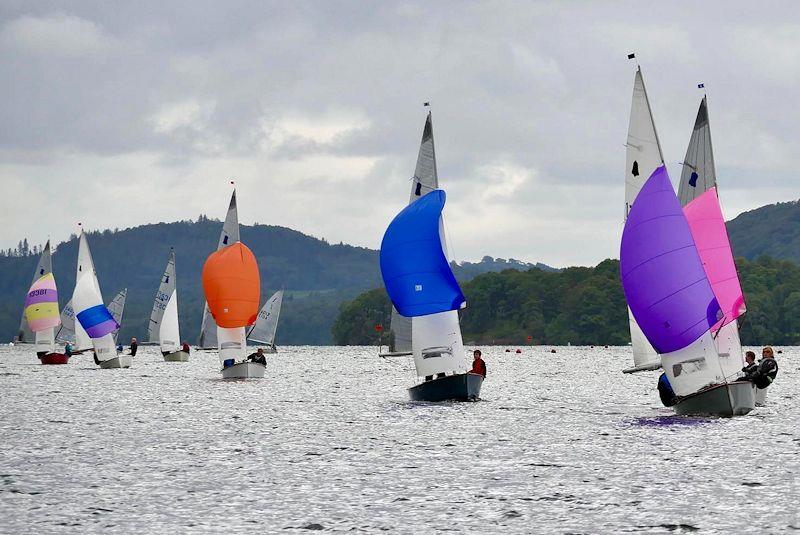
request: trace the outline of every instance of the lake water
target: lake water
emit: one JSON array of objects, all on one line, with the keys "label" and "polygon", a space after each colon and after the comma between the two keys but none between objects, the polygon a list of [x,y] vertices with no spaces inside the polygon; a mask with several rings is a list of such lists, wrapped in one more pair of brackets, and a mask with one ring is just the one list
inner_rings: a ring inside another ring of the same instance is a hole
[{"label": "lake water", "polygon": [[130,370],[98,370],[87,356],[75,357],[67,366],[41,366],[26,347],[4,347],[0,349],[0,530],[4,532],[259,532],[320,530],[347,532],[587,533],[618,532],[777,532],[799,529],[800,487],[794,475],[800,471],[798,348],[780,348],[778,381],[769,389],[768,404],[747,416],[728,419],[676,417],[657,400],[655,372],[629,376],[619,373],[629,362],[629,348],[529,348],[519,355],[496,348],[483,348],[489,371],[480,403],[409,403],[406,390],[413,380],[411,363],[404,359],[379,359],[376,348],[287,347],[269,358],[267,379],[229,383],[220,379],[216,353],[193,352],[191,363],[164,363],[156,348],[141,348]]}]

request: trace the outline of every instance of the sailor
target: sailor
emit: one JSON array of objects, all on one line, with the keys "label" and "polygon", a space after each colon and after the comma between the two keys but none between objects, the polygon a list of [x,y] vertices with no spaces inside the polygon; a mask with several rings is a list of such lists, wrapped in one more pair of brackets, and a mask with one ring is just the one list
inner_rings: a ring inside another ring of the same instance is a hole
[{"label": "sailor", "polygon": [[190,347],[188,343],[189,342],[184,341],[182,345],[182,346],[181,350],[186,353],[190,353]]},{"label": "sailor", "polygon": [[138,348],[138,343],[136,338],[132,337],[130,345],[130,354],[131,356],[135,356]]},{"label": "sailor", "polygon": [[258,364],[266,365],[266,359],[264,353],[263,348],[258,348],[256,352],[248,356],[247,359],[255,363],[260,363]]},{"label": "sailor", "polygon": [[662,373],[658,381],[658,391],[663,405],[667,407],[675,405],[677,401],[677,397],[672,388],[666,373]]},{"label": "sailor", "polygon": [[758,363],[758,368],[752,380],[759,389],[764,389],[771,385],[775,378],[778,371],[778,365],[774,358],[774,352],[772,347],[767,346],[762,349],[762,360]]},{"label": "sailor", "polygon": [[64,353],[67,357],[71,357],[73,353],[72,352],[72,345],[68,342],[65,344]]},{"label": "sailor", "polygon": [[745,357],[746,365],[742,369],[744,376],[739,380],[751,380],[755,374],[758,368],[758,364],[755,363],[755,353],[752,351],[747,351]]},{"label": "sailor", "polygon": [[482,352],[477,349],[473,353],[474,358],[472,368],[469,373],[471,373],[480,375],[485,378],[487,373],[486,365],[482,358]]},{"label": "sailor", "polygon": [[117,348],[116,346],[117,352],[121,353],[123,350],[123,345],[120,343],[118,343]]}]

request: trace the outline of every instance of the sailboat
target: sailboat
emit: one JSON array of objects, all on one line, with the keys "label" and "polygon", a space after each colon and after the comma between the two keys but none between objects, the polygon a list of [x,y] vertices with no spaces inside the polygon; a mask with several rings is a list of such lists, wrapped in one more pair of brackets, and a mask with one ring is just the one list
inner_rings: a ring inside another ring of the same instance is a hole
[{"label": "sailboat", "polygon": [[114,298],[107,307],[112,316],[119,326],[113,333],[113,337],[115,344],[117,344],[119,331],[121,327],[124,314],[127,292],[127,288],[124,288],[117,293]]},{"label": "sailboat", "polygon": [[[623,289],[632,314],[647,339],[660,356],[661,365],[676,397],[674,405],[675,412],[680,415],[704,414],[726,416],[746,414],[755,406],[755,387],[750,381],[736,381],[736,373],[730,373],[729,355],[720,354],[715,339],[730,313],[728,301],[717,298],[714,289],[715,280],[710,280],[702,261],[709,253],[704,244],[713,242],[710,235],[708,242],[697,244],[691,228],[692,220],[683,210],[665,168],[661,166],[654,172],[641,189],[630,210],[622,236],[620,254],[620,269]],[[713,224],[709,233],[719,239]]]},{"label": "sailboat", "polygon": [[435,190],[426,194],[399,213],[389,225],[383,237],[380,253],[380,265],[385,288],[398,314],[412,320],[412,349],[417,375],[423,381],[409,389],[409,396],[413,401],[478,400],[483,376],[468,372],[457,312],[467,303],[451,269],[445,250],[442,216],[446,196],[443,190]]},{"label": "sailboat", "polygon": [[[60,325],[56,333],[55,339],[59,342],[74,344],[76,343],[75,334],[75,319],[74,310],[72,306],[72,300],[70,299],[61,311],[60,318]],[[75,349],[79,349],[76,346]]]},{"label": "sailboat", "polygon": [[58,296],[55,278],[52,272],[47,272],[32,283],[25,301],[24,314],[26,321],[26,327],[35,333],[35,345],[38,357],[42,364],[67,364],[69,358],[67,355],[55,352],[55,329],[60,323],[58,304]]},{"label": "sailboat", "polygon": [[257,344],[267,346],[263,349],[267,353],[276,353],[275,338],[283,297],[283,290],[279,290],[271,296],[260,310],[255,324],[250,330],[247,335],[248,340]]},{"label": "sailboat", "polygon": [[[640,66],[638,66],[635,74],[626,147],[625,206],[625,219],[627,219],[631,207],[645,182],[659,166],[664,165],[664,160]],[[622,370],[626,373],[658,369],[660,365],[659,357],[639,327],[629,307],[628,311],[634,367]]]},{"label": "sailboat", "polygon": [[[39,261],[33,275],[31,282],[31,286],[41,277],[48,273],[52,273],[52,258],[51,254],[50,241],[48,240],[40,256]],[[29,326],[24,309],[21,316],[20,325],[17,336],[13,340],[15,344],[20,343],[35,343],[35,335]]]},{"label": "sailboat", "polygon": [[[236,192],[234,188],[218,243],[217,251],[240,240],[237,205],[236,202]],[[198,349],[215,349],[218,345],[216,325],[210,312],[208,303],[205,303],[204,308],[198,345]]]},{"label": "sailboat", "polygon": [[88,242],[85,234],[81,228],[78,254],[76,283],[72,299],[72,303],[77,321],[75,325],[75,333],[77,349],[82,350],[89,346],[94,349],[95,361],[102,369],[115,368],[126,368],[130,367],[132,360],[130,355],[118,354],[112,333],[120,327],[114,319],[107,307],[103,304],[102,296]]},{"label": "sailboat", "polygon": [[179,322],[176,283],[175,258],[174,249],[171,248],[167,264],[154,300],[148,330],[148,339],[150,343],[157,343],[160,347],[164,360],[168,362],[188,362],[189,354],[181,349],[182,347],[179,330]]},{"label": "sailboat", "polygon": [[[438,189],[438,175],[436,163],[434,140],[432,122],[432,115],[429,111],[425,122],[409,198],[409,205],[413,203],[429,192]],[[379,354],[383,357],[408,356],[413,355],[412,344],[412,320],[399,314],[393,305],[390,322],[390,343],[389,352]]]},{"label": "sailboat", "polygon": [[217,336],[223,378],[262,378],[265,373],[265,364],[246,360],[246,328],[254,324],[259,311],[260,279],[257,262],[252,252],[240,240],[211,254],[205,262],[202,272],[203,287],[209,311],[217,327]]},{"label": "sailboat", "polygon": [[[708,111],[707,96],[704,95],[700,103],[684,161],[678,192],[678,196],[688,221],[705,270],[722,310],[723,317],[715,327],[714,340],[726,377],[735,377],[744,365],[743,355],[738,328],[738,318],[747,311],[721,207],[715,169]],[[756,389],[756,404],[763,404],[767,389]]]}]

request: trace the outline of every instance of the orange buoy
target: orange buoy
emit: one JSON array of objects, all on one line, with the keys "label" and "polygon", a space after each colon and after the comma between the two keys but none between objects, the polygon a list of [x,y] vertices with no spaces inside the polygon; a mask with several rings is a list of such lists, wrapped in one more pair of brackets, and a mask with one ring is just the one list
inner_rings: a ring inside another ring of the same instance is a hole
[{"label": "orange buoy", "polygon": [[202,271],[202,282],[209,309],[217,325],[224,328],[243,327],[254,324],[259,310],[260,288],[260,279],[257,261],[251,250],[239,241],[213,253],[207,258]]}]

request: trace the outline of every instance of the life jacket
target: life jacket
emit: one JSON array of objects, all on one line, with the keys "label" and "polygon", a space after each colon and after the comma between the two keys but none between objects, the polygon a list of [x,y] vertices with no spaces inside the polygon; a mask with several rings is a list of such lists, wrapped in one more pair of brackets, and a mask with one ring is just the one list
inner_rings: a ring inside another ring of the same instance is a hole
[{"label": "life jacket", "polygon": [[473,366],[470,372],[476,374],[486,377],[486,371],[487,373],[485,361],[480,359],[476,361],[473,361]]},{"label": "life jacket", "polygon": [[755,385],[760,389],[766,388],[772,384],[778,372],[778,365],[774,358],[763,358],[759,364],[756,376],[754,380]]}]

